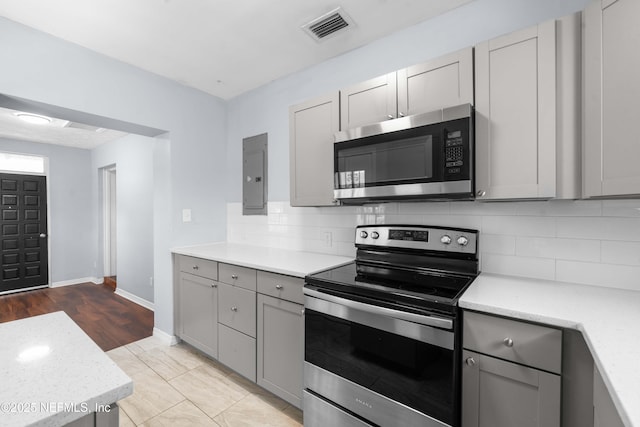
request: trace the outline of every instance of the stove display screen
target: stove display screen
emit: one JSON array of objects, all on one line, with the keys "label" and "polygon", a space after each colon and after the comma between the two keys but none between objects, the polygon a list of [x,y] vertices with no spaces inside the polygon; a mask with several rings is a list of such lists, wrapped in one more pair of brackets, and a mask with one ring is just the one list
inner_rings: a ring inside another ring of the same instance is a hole
[{"label": "stove display screen", "polygon": [[429,235],[428,231],[418,230],[406,230],[390,229],[389,232],[389,240],[398,240],[413,241],[428,242]]}]

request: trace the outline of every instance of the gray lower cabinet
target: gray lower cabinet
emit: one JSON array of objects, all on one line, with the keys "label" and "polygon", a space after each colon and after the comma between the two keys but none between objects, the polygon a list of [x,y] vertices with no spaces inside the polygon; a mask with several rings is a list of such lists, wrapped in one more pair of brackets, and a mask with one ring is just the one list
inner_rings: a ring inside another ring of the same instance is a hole
[{"label": "gray lower cabinet", "polygon": [[109,405],[104,405],[99,412],[91,412],[79,419],[65,425],[65,427],[118,427],[119,423],[119,408],[117,404],[114,403]]},{"label": "gray lower cabinet", "polygon": [[208,278],[198,276],[180,271],[179,276],[178,295],[179,299],[178,308],[178,326],[177,330],[180,338],[197,348],[213,357],[218,357],[217,315],[218,309],[218,295],[217,282]]},{"label": "gray lower cabinet", "polygon": [[466,350],[463,351],[462,427],[480,427],[484,426],[501,427],[560,427],[561,376]]},{"label": "gray lower cabinet", "polygon": [[593,422],[594,427],[624,427],[624,423],[623,423],[612,399],[608,391],[600,373],[596,367],[594,367],[593,388]]},{"label": "gray lower cabinet", "polygon": [[462,393],[462,427],[561,427],[561,395],[562,331],[558,329],[484,314],[464,311],[463,324]]},{"label": "gray lower cabinet", "polygon": [[290,403],[300,408],[302,407],[303,375],[304,341],[303,305],[266,295],[258,294],[258,332],[257,336],[258,352],[257,383]]}]

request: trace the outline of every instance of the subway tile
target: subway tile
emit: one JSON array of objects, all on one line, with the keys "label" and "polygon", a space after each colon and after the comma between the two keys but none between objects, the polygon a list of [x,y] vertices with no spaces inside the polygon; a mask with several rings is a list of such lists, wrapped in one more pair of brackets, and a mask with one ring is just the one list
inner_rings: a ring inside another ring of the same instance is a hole
[{"label": "subway tile", "polygon": [[549,238],[524,237],[518,237],[516,240],[516,255],[518,256],[547,258],[572,260],[598,262],[600,261],[600,242],[596,240],[563,239]]},{"label": "subway tile", "polygon": [[584,216],[588,217],[597,216],[601,216],[602,212],[602,202],[597,200],[552,200],[548,201],[526,201],[514,203],[516,207],[516,215],[546,216]]},{"label": "subway tile", "polygon": [[556,280],[561,281],[613,288],[626,289],[640,291],[640,266],[613,265],[609,264],[593,263],[573,261],[559,261],[556,261]]},{"label": "subway tile", "polygon": [[601,251],[602,255],[602,262],[609,264],[616,264],[634,266],[640,266],[640,242],[603,241],[601,241],[602,247]]},{"label": "subway tile", "polygon": [[465,201],[459,202],[451,202],[450,209],[451,214],[456,215],[469,215],[494,216],[515,215],[516,211],[516,204],[512,202],[487,202]]},{"label": "subway tile", "polygon": [[446,214],[450,213],[450,202],[445,202],[431,201],[429,202],[399,203],[398,206],[398,213],[401,214],[417,215],[426,214]]},{"label": "subway tile", "polygon": [[640,218],[626,218],[604,217],[585,218],[574,217],[570,218],[557,218],[557,236],[565,238],[575,238],[605,240],[636,241],[640,241]]},{"label": "subway tile", "polygon": [[482,233],[504,235],[525,236],[554,237],[556,229],[556,219],[551,217],[519,216],[484,216],[482,219]]},{"label": "subway tile", "polygon": [[555,276],[555,261],[550,259],[527,257],[521,257],[483,253],[481,256],[481,271],[491,273],[509,275],[542,279],[553,280]]},{"label": "subway tile", "polygon": [[602,201],[603,207],[603,211],[602,215],[610,217],[633,217],[635,218],[640,217],[640,199],[633,199],[631,200],[610,200]]},{"label": "subway tile", "polygon": [[479,238],[479,249],[481,253],[508,255],[515,255],[515,237],[513,236],[496,235],[486,234],[481,234]]}]

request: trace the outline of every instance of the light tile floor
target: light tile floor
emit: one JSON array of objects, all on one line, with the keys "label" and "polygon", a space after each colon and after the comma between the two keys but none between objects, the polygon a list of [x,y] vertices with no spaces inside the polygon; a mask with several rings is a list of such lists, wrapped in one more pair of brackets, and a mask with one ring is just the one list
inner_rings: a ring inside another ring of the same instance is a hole
[{"label": "light tile floor", "polygon": [[162,426],[180,427],[184,426],[239,427],[302,427],[302,412],[298,409],[223,366],[183,344],[169,347],[153,336],[107,352],[115,363],[134,380],[134,394],[120,401],[120,427],[141,426],[149,427]]}]

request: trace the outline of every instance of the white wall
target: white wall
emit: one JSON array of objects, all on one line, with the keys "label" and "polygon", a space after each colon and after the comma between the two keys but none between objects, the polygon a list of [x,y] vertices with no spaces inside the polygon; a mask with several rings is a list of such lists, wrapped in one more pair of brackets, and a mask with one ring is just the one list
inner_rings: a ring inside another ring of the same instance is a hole
[{"label": "white wall", "polygon": [[[194,244],[225,239],[226,209],[224,196],[226,161],[226,107],[224,102],[214,97],[128,65],[0,17],[0,60],[2,67],[0,82],[0,93],[105,117],[169,131],[154,152],[155,170],[171,174],[154,182],[154,229],[158,235],[154,241],[154,299],[156,327],[168,333],[173,333],[173,304],[170,247],[179,245]],[[187,207],[193,209],[193,222],[186,224],[181,223],[180,209]],[[99,233],[96,222],[93,235]]]},{"label": "white wall", "polygon": [[136,135],[129,135],[104,145],[91,151],[93,193],[94,221],[98,222],[97,227],[98,231],[97,242],[94,246],[97,250],[97,277],[104,277],[102,221],[98,221],[102,216],[102,177],[101,168],[116,165],[116,194],[117,216],[116,248],[117,256],[117,287],[152,303],[154,299],[153,290],[150,281],[154,274],[153,256],[154,252],[154,231],[153,227],[154,211],[154,149],[155,139]]},{"label": "white wall", "polygon": [[54,283],[95,277],[92,253],[86,248],[92,248],[93,244],[91,207],[92,193],[91,183],[90,152],[86,150],[47,144],[27,142],[0,138],[0,151],[37,155],[49,158],[48,186],[49,190],[48,201],[50,220],[48,227],[50,259],[50,280]]}]

